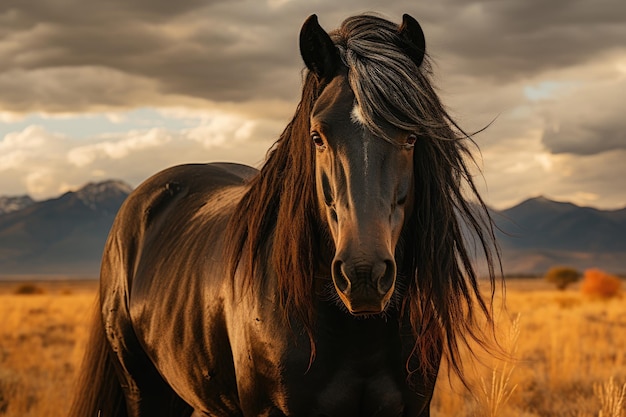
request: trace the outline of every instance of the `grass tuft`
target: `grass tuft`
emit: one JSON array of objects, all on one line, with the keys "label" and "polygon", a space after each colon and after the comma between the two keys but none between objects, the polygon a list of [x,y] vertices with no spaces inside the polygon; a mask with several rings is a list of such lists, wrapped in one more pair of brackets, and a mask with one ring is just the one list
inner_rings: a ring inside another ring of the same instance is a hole
[{"label": "grass tuft", "polygon": [[626,395],[626,383],[620,387],[615,381],[613,377],[610,377],[608,381],[602,384],[594,384],[593,389],[596,396],[600,401],[601,405],[601,409],[597,417],[624,417],[624,403]]},{"label": "grass tuft", "polygon": [[504,341],[507,352],[507,358],[502,360],[493,367],[490,380],[484,377],[480,377],[481,395],[476,396],[481,411],[481,415],[485,417],[496,417],[500,416],[518,385],[511,382],[512,375],[515,368],[515,360],[520,332],[520,328],[519,324],[520,318],[519,313],[516,318],[512,321],[509,331],[508,338]]}]

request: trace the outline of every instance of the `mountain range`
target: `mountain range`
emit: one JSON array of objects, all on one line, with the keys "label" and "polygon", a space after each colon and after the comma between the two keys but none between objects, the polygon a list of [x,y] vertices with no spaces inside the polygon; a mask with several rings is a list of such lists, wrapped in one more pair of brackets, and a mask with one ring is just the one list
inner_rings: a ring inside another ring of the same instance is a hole
[{"label": "mountain range", "polygon": [[[66,193],[58,197],[42,201],[35,201],[28,196],[0,197],[0,276],[29,275],[37,274],[97,277],[102,250],[115,215],[122,203],[133,189],[122,181],[111,180],[98,183],[90,183],[76,191]],[[542,197],[527,200],[511,208],[502,211],[490,210],[497,227],[496,236],[502,254],[503,268],[506,275],[539,275],[554,265],[567,265],[583,270],[594,266],[619,274],[626,274],[626,209],[609,211],[577,206],[573,204],[553,201]]]},{"label": "mountain range", "polygon": [[587,207],[580,207],[571,203],[551,201],[543,196],[527,200],[511,208],[498,212],[491,212],[498,229],[496,235],[502,251],[504,271],[508,275],[531,274],[541,274],[554,265],[567,265],[581,270],[597,267],[619,274],[626,274],[626,208],[618,210],[603,210]]},{"label": "mountain range", "polygon": [[26,196],[3,198],[0,207],[0,275],[32,274],[71,275],[98,276],[100,258],[108,233],[119,207],[132,190],[130,186],[120,181],[106,181],[99,183],[91,183],[74,192],[68,192],[56,198],[36,202]]}]

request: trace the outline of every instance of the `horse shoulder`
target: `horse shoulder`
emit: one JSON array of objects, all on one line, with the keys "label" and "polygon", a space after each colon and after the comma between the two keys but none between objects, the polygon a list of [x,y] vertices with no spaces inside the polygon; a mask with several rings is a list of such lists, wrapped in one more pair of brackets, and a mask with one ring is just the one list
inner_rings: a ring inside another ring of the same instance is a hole
[{"label": "horse shoulder", "polygon": [[[224,322],[223,302],[224,263],[222,253],[224,234],[229,215],[246,188],[246,182],[255,171],[251,168],[234,164],[178,165],[161,172],[148,179],[131,194],[121,208],[111,231],[104,253],[101,280],[101,289],[103,319],[111,335],[110,341],[119,355],[146,355],[167,381],[177,392],[185,394],[185,400],[190,402],[211,400],[201,398],[209,391],[216,391],[214,385],[234,385],[233,361],[223,360],[231,355]],[[225,399],[215,399],[216,403],[224,403]]]}]

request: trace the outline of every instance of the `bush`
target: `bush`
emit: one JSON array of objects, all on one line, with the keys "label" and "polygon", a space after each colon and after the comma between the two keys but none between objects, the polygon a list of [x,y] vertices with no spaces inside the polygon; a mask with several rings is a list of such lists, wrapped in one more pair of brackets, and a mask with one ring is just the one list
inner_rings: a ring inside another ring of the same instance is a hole
[{"label": "bush", "polygon": [[31,283],[25,283],[17,287],[14,293],[18,295],[23,295],[44,294],[45,290],[39,286],[36,285]]},{"label": "bush", "polygon": [[574,268],[562,266],[556,266],[547,271],[545,277],[546,281],[550,282],[556,285],[559,290],[564,290],[571,284],[578,281],[580,278],[580,272]]},{"label": "bush", "polygon": [[603,298],[610,298],[618,295],[621,289],[621,280],[617,277],[599,269],[590,269],[585,271],[583,281],[581,287],[582,294]]}]

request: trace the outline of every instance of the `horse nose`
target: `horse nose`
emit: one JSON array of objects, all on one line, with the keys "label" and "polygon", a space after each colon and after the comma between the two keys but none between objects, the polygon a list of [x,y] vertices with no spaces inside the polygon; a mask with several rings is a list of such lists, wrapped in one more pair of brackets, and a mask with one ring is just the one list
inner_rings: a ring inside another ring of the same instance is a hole
[{"label": "horse nose", "polygon": [[383,264],[378,265],[384,265],[382,272],[379,276],[380,277],[376,280],[378,293],[385,296],[392,289],[395,282],[396,271],[395,270],[395,262],[391,260],[385,260]]},{"label": "horse nose", "polygon": [[333,261],[332,272],[332,277],[336,288],[342,300],[351,313],[355,314],[380,313],[386,308],[395,284],[396,270],[395,262],[391,259],[379,261],[367,264],[357,264],[337,258]]}]

